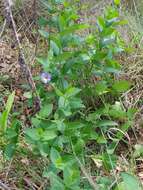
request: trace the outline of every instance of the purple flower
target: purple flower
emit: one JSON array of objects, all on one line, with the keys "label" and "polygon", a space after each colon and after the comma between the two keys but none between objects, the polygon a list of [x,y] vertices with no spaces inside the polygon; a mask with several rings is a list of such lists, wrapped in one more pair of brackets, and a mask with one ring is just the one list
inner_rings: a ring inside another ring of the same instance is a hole
[{"label": "purple flower", "polygon": [[41,81],[45,84],[49,83],[51,80],[51,74],[46,72],[42,72],[40,76],[41,77]]}]

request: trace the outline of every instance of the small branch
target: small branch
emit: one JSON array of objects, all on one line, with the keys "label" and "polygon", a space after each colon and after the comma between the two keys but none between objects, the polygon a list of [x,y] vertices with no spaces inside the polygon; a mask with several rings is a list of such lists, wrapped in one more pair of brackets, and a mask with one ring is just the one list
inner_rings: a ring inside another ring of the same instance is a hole
[{"label": "small branch", "polygon": [[37,92],[34,80],[33,80],[31,72],[27,64],[26,65],[26,61],[23,51],[22,46],[20,42],[19,36],[18,35],[16,26],[13,16],[11,7],[12,5],[11,0],[5,0],[6,17],[6,19],[9,25],[13,30],[17,45],[18,45],[19,49],[19,62],[21,69],[25,75],[26,78],[31,88],[35,98],[35,103],[34,101],[35,106],[34,110],[34,114],[40,110],[40,104],[41,106],[40,98]]},{"label": "small branch", "polygon": [[37,0],[33,0],[32,9],[33,7],[33,19],[35,23],[36,18],[36,14],[37,4]]},{"label": "small branch", "polygon": [[92,178],[87,172],[85,168],[77,156],[75,154],[75,157],[77,161],[82,172],[87,179],[89,183],[93,188],[95,190],[99,190],[99,189],[98,185],[94,182]]},{"label": "small branch", "polygon": [[84,166],[81,162],[79,158],[77,156],[75,151],[74,150],[72,142],[71,141],[72,150],[75,158],[78,163],[81,170],[84,175],[87,179],[89,183],[93,189],[94,190],[99,190],[99,187],[97,183],[93,181],[92,177],[89,175]]},{"label": "small branch", "polygon": [[23,179],[30,188],[31,190],[35,190],[38,189],[37,186],[35,188],[34,185],[29,179],[25,177],[24,179]]},{"label": "small branch", "polygon": [[0,180],[0,188],[2,188],[4,190],[10,190],[10,188]]}]

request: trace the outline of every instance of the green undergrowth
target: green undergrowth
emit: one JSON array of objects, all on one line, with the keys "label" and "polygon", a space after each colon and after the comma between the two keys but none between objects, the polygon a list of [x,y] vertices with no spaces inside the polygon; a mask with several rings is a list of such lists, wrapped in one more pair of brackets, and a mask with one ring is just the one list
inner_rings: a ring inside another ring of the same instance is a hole
[{"label": "green undergrowth", "polygon": [[[30,151],[34,159],[39,159],[43,160],[42,173],[42,178],[49,180],[45,189],[58,190],[89,190],[93,189],[106,190],[142,190],[141,185],[135,174],[133,161],[136,157],[140,157],[142,148],[138,149],[138,154],[135,154],[130,145],[130,138],[127,133],[133,125],[134,117],[137,110],[133,108],[127,108],[123,105],[121,95],[133,86],[131,82],[119,79],[121,71],[121,66],[116,58],[128,49],[121,36],[118,30],[119,26],[124,28],[126,21],[120,18],[119,12],[120,0],[114,0],[114,4],[106,9],[104,15],[97,18],[96,25],[91,26],[85,23],[80,23],[80,17],[78,14],[77,1],[50,0],[43,3],[47,9],[46,17],[42,17],[38,20],[39,30],[42,40],[46,41],[48,45],[45,56],[45,49],[43,49],[44,55],[37,56],[37,62],[42,69],[41,75],[34,78],[37,87],[37,91],[41,99],[41,108],[40,112],[30,119],[31,125],[23,128],[21,122],[17,119],[17,115],[14,111],[10,114],[14,100],[15,93],[13,92],[9,97],[5,109],[0,118],[0,143],[5,160],[11,160],[14,155],[21,154],[24,150],[24,156]],[[130,166],[124,168],[124,163],[119,162],[121,158],[117,151],[119,145],[128,147],[128,157]],[[27,99],[27,104],[32,106],[32,93],[29,91],[24,94]],[[80,35],[84,30],[92,27],[92,33],[84,35]],[[117,171],[119,163],[121,170]]]}]

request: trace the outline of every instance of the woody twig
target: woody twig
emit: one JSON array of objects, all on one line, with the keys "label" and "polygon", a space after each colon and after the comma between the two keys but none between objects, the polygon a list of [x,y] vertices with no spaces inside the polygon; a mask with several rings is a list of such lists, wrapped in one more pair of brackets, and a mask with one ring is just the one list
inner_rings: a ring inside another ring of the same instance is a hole
[{"label": "woody twig", "polygon": [[27,64],[26,65],[26,61],[23,50],[19,37],[17,31],[16,23],[15,23],[12,12],[12,1],[10,0],[5,0],[6,19],[8,24],[9,24],[9,27],[11,27],[14,33],[15,39],[19,49],[19,63],[20,67],[28,82],[28,83],[30,86],[32,90],[34,98],[34,114],[36,114],[40,109],[40,104],[41,106],[40,99],[40,98],[37,92],[35,83],[32,76],[31,72]]}]

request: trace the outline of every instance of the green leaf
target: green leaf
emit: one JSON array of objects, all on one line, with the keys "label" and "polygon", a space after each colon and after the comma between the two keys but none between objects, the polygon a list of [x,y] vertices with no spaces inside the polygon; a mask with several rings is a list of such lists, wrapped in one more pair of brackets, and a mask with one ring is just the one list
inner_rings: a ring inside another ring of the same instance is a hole
[{"label": "green leaf", "polygon": [[89,122],[96,123],[97,119],[100,119],[101,114],[99,114],[95,112],[92,112],[94,113],[90,113],[87,117],[86,120]]},{"label": "green leaf", "polygon": [[115,104],[111,106],[110,110],[109,111],[109,115],[115,118],[124,119],[126,118],[126,111],[123,110],[123,107],[120,102],[115,102]]},{"label": "green leaf", "polygon": [[101,41],[107,41],[108,39],[108,45],[110,41],[113,42],[111,41],[115,41],[116,38],[115,29],[111,27],[107,28],[106,28],[102,31],[101,36]]},{"label": "green leaf", "polygon": [[124,186],[125,190],[142,190],[142,188],[141,188],[139,180],[134,176],[128,173],[125,173],[125,172],[121,174],[122,180],[123,178]]},{"label": "green leaf", "polygon": [[6,111],[9,113],[11,109],[12,105],[14,101],[15,93],[15,91],[13,91],[11,95],[9,95],[6,105]]},{"label": "green leaf", "polygon": [[106,144],[107,142],[106,138],[102,135],[98,135],[98,138],[96,139],[97,143],[102,144]]},{"label": "green leaf", "polygon": [[66,97],[72,97],[78,94],[78,93],[82,90],[74,87],[69,87],[66,91]]},{"label": "green leaf", "polygon": [[10,128],[9,127],[6,131],[6,135],[5,133],[7,139],[11,139],[17,137],[17,133],[14,129]]},{"label": "green leaf", "polygon": [[89,25],[83,24],[75,24],[71,26],[70,26],[66,29],[60,33],[61,35],[62,36],[73,33],[74,32],[78,30],[85,29],[89,28]]},{"label": "green leaf", "polygon": [[48,130],[44,131],[44,132],[42,136],[42,140],[44,141],[48,141],[53,139],[57,137],[57,133],[55,131],[51,130]]},{"label": "green leaf", "polygon": [[53,104],[47,104],[43,107],[42,107],[39,113],[39,116],[45,118],[47,118],[52,112],[53,108]]},{"label": "green leaf", "polygon": [[12,107],[14,100],[15,94],[14,90],[11,95],[9,95],[5,108],[5,110],[0,117],[0,130],[1,132],[5,132],[7,128],[7,126],[8,116]]},{"label": "green leaf", "polygon": [[122,81],[118,81],[114,82],[113,87],[114,90],[118,92],[123,92],[127,91],[130,87],[131,85],[128,81],[124,80],[120,80]]},{"label": "green leaf", "polygon": [[63,4],[64,0],[54,0],[55,2],[55,3],[59,4]]},{"label": "green leaf", "polygon": [[76,109],[85,108],[84,104],[83,104],[81,99],[79,98],[72,98],[69,103],[71,107],[71,109],[75,109],[74,110]]},{"label": "green leaf", "polygon": [[106,83],[102,82],[98,82],[95,87],[95,90],[98,95],[100,95],[104,94],[108,92],[108,89]]},{"label": "green leaf", "polygon": [[109,27],[110,26],[114,23],[114,24],[118,22],[119,18],[118,20],[118,17],[115,17],[106,21],[106,25]]},{"label": "green leaf", "polygon": [[58,103],[59,108],[66,108],[66,107],[69,103],[67,99],[64,97],[60,97]]},{"label": "green leaf", "polygon": [[72,113],[70,109],[69,108],[65,108],[64,110],[64,108],[60,108],[60,111],[66,116],[64,117],[68,117],[72,115]]},{"label": "green leaf", "polygon": [[59,15],[58,23],[59,25],[60,32],[62,32],[66,26],[66,24],[67,24],[65,19],[63,15]]},{"label": "green leaf", "polygon": [[63,132],[64,131],[66,126],[65,125],[64,120],[54,120],[53,122],[55,123],[59,131]]},{"label": "green leaf", "polygon": [[74,150],[76,154],[81,154],[82,153],[85,146],[84,140],[80,138],[79,138],[74,146]]},{"label": "green leaf", "polygon": [[49,38],[49,33],[43,30],[38,30],[42,37],[43,36],[45,38]]},{"label": "green leaf", "polygon": [[63,160],[62,162],[62,157],[61,157],[59,152],[54,148],[51,148],[50,155],[51,160],[55,166],[57,168],[62,169],[64,165]]},{"label": "green leaf", "polygon": [[137,112],[137,108],[129,108],[127,111],[127,116],[129,120],[133,120],[135,116],[135,115]]},{"label": "green leaf", "polygon": [[97,21],[97,25],[100,32],[102,32],[105,27],[105,23],[104,18],[100,17],[98,17]]},{"label": "green leaf", "polygon": [[104,164],[105,169],[109,171],[115,168],[116,167],[117,157],[116,155],[112,154],[110,155],[106,153],[105,152],[102,156],[103,166]]},{"label": "green leaf", "polygon": [[66,124],[68,132],[73,131],[71,130],[76,130],[76,129],[80,130],[80,129],[85,127],[85,124],[81,122],[83,121],[78,120],[80,121],[67,121]]},{"label": "green leaf", "polygon": [[37,118],[35,118],[35,117],[31,119],[32,125],[35,127],[39,127],[41,122],[41,120]]},{"label": "green leaf", "polygon": [[60,50],[57,44],[57,43],[52,40],[50,42],[50,48],[51,48],[53,52],[56,56],[60,54]]},{"label": "green leaf", "polygon": [[46,143],[41,142],[43,143],[41,143],[39,140],[37,147],[38,148],[40,153],[43,157],[47,157],[49,154],[49,146],[46,141]]},{"label": "green leaf", "polygon": [[65,167],[64,172],[63,170],[64,182],[66,186],[71,188],[71,187],[79,184],[80,180],[80,173],[78,169],[73,167],[74,166],[71,167],[67,166],[69,167]]},{"label": "green leaf", "polygon": [[38,128],[34,129],[36,128],[30,129],[31,128],[27,129],[26,130],[25,132],[26,138],[30,139],[29,138],[33,141],[39,141],[41,138],[44,132],[42,128]]},{"label": "green leaf", "polygon": [[42,17],[40,19],[39,17],[38,23],[41,27],[45,27],[48,23],[48,20],[46,18]]},{"label": "green leaf", "polygon": [[61,179],[56,175],[52,172],[48,172],[50,173],[48,174],[50,178],[50,180],[51,190],[65,190],[66,189]]},{"label": "green leaf", "polygon": [[118,6],[119,4],[120,6],[120,0],[114,0],[114,4]]},{"label": "green leaf", "polygon": [[36,59],[38,63],[42,64],[44,67],[48,67],[49,63],[48,58],[46,57],[37,57]]},{"label": "green leaf", "polygon": [[108,37],[104,37],[101,41],[101,47],[104,47],[113,43],[114,41],[115,43],[115,37],[116,36],[112,35]]},{"label": "green leaf", "polygon": [[124,182],[120,182],[122,183],[119,183],[117,187],[116,186],[115,190],[126,190],[125,187]]},{"label": "green leaf", "polygon": [[57,85],[53,85],[54,88],[56,93],[59,97],[61,96],[65,96],[64,95],[56,86]]},{"label": "green leaf", "polygon": [[126,134],[126,133],[131,126],[132,125],[128,122],[124,123],[124,124],[120,126],[120,130],[122,131],[118,131],[116,135],[117,139],[121,140]]},{"label": "green leaf", "polygon": [[100,121],[97,123],[98,127],[102,127],[113,126],[118,126],[118,123],[110,120],[103,120],[101,121]]},{"label": "green leaf", "polygon": [[6,146],[4,151],[4,155],[7,160],[10,160],[13,156],[15,152],[16,148],[16,144],[15,143],[11,143],[7,145]]},{"label": "green leaf", "polygon": [[25,92],[23,95],[25,98],[30,99],[32,98],[32,92]]},{"label": "green leaf", "polygon": [[142,156],[143,156],[143,145],[141,144],[136,144],[135,146],[135,150],[134,154],[133,154],[135,158]]}]

